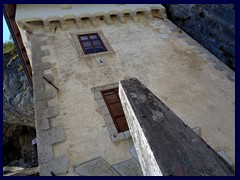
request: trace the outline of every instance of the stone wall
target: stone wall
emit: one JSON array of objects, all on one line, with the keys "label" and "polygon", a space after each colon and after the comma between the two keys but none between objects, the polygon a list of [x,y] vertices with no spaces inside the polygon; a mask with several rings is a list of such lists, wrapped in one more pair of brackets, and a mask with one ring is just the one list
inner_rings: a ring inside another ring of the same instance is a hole
[{"label": "stone wall", "polygon": [[[179,33],[180,29],[167,19],[151,18],[144,16],[136,18],[130,18],[124,23],[116,19],[111,25],[102,20],[95,24],[86,24],[80,29],[73,20],[63,29],[59,25],[55,32],[52,28],[49,32],[35,30],[30,36],[33,71],[33,81],[35,101],[35,111],[38,141],[38,146],[40,169],[40,175],[51,175],[51,171],[57,175],[84,175],[95,174],[91,170],[94,166],[106,168],[98,170],[99,175],[106,173],[109,168],[108,174],[124,174],[129,164],[134,164],[133,145],[131,138],[112,143],[111,135],[107,126],[101,106],[92,90],[97,87],[118,83],[121,80],[135,77],[139,79],[171,108],[187,124],[191,127],[201,126],[201,136],[215,149],[223,149],[234,160],[235,155],[234,126],[235,119],[234,114],[235,87],[234,72],[227,67],[214,56],[184,33]],[[111,47],[112,51],[89,55],[80,54],[77,33],[100,32],[106,43]],[[46,82],[47,78],[51,83]]]},{"label": "stone wall", "polygon": [[136,150],[143,172],[144,176],[157,176],[161,175],[166,176],[233,176],[234,172],[230,165],[223,159],[205,142],[175,114],[159,99],[137,79],[131,79],[127,80],[119,81],[119,94],[127,120]]},{"label": "stone wall", "polygon": [[184,31],[190,35],[194,39],[202,45],[217,57],[231,68],[235,69],[235,4],[170,4],[166,5],[166,9],[168,16],[168,18],[172,21]]}]

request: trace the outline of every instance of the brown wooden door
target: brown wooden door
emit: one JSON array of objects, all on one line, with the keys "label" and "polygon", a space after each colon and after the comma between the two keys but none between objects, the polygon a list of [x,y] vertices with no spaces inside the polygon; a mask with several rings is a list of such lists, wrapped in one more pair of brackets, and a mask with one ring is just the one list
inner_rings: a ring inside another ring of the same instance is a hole
[{"label": "brown wooden door", "polygon": [[112,89],[106,90],[101,92],[104,100],[107,106],[114,123],[118,132],[123,132],[128,130],[129,129],[128,126],[124,113],[121,103],[118,93],[118,88],[114,88]]}]

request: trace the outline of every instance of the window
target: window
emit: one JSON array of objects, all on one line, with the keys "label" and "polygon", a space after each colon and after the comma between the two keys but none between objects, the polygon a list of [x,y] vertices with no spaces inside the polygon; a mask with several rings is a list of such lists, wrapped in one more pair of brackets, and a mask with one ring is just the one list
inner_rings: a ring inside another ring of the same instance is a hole
[{"label": "window", "polygon": [[115,125],[118,132],[123,132],[128,130],[129,129],[126,120],[121,103],[120,99],[118,95],[118,88],[113,88],[113,89],[101,91],[102,95],[108,109],[113,120],[114,125]]},{"label": "window", "polygon": [[84,54],[91,54],[101,52],[107,51],[107,49],[103,43],[101,39],[97,33],[92,33],[94,34],[88,34],[78,35],[78,38],[84,52]]},{"label": "window", "polygon": [[103,117],[105,124],[104,128],[105,127],[107,128],[110,135],[110,138],[113,143],[117,142],[131,138],[130,130],[129,129],[124,113],[118,93],[118,87],[119,83],[114,83],[106,85],[102,86],[94,87],[90,90],[94,93],[94,98],[99,107],[99,109]]}]

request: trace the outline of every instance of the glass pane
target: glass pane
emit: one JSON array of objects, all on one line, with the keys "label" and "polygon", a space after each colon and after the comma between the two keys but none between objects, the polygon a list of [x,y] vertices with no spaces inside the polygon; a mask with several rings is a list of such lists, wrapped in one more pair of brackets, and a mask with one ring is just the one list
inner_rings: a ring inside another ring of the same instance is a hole
[{"label": "glass pane", "polygon": [[96,46],[95,48],[96,52],[101,52],[106,51],[104,47],[102,46]]},{"label": "glass pane", "polygon": [[89,48],[85,48],[86,55],[87,54],[89,54],[94,53],[94,49],[91,47],[87,47]]},{"label": "glass pane", "polygon": [[88,40],[88,37],[86,36],[80,36],[80,39],[83,40],[81,41]]},{"label": "glass pane", "polygon": [[99,40],[96,40],[92,41],[95,47],[96,46],[102,45],[100,41]]},{"label": "glass pane", "polygon": [[82,42],[84,47],[89,47],[93,45],[89,42],[91,41],[86,41]]},{"label": "glass pane", "polygon": [[90,35],[90,38],[93,40],[97,40],[98,38],[98,36],[96,35]]}]

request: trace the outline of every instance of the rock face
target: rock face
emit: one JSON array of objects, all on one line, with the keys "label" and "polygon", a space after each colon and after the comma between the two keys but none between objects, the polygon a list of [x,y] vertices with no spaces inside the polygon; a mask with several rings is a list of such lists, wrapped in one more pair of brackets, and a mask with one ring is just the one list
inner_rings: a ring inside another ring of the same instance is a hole
[{"label": "rock face", "polygon": [[15,166],[23,168],[31,168],[29,167],[37,166],[37,150],[36,145],[32,145],[32,139],[36,138],[36,133],[35,129],[27,126],[16,125],[9,123],[4,123],[3,130],[4,137],[3,144],[4,162],[4,166],[8,165],[11,166]]},{"label": "rock face", "polygon": [[199,4],[172,4],[168,5],[165,5],[168,17],[172,21],[178,26],[212,53],[231,68],[234,70],[235,68],[235,5],[229,4],[209,4],[205,5]]},{"label": "rock face", "polygon": [[15,166],[21,168],[27,168],[37,166],[37,147],[32,145],[32,139],[36,137],[35,124],[34,116],[33,95],[32,90],[25,73],[19,57],[14,49],[9,49],[9,51],[5,52],[3,58],[4,64],[3,91],[3,133],[4,137],[3,142],[4,158],[4,165]]},{"label": "rock face", "polygon": [[35,128],[34,114],[33,93],[25,73],[19,57],[15,54],[17,53],[7,52],[9,53],[4,53],[4,68],[3,91],[3,118],[4,122],[5,122],[22,125],[30,126]]}]

